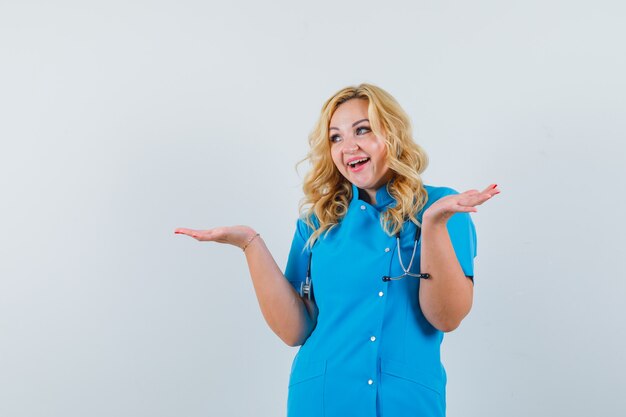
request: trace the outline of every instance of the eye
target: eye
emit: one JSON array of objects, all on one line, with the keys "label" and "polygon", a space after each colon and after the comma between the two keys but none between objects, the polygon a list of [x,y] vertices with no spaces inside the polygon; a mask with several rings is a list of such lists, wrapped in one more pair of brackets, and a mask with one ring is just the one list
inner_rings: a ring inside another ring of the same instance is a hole
[{"label": "eye", "polygon": [[362,135],[367,133],[371,131],[371,130],[369,127],[365,126],[361,126],[356,129],[357,136],[358,135]]},{"label": "eye", "polygon": [[329,137],[331,143],[335,143],[341,140],[341,138],[340,136],[335,134],[336,135],[331,135],[330,138]]}]

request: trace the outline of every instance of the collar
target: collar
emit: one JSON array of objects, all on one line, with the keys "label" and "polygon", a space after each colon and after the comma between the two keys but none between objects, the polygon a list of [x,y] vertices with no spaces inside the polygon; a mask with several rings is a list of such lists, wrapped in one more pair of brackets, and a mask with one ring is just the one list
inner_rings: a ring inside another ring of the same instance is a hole
[{"label": "collar", "polygon": [[[390,181],[376,190],[376,204],[370,204],[374,207],[380,211],[388,206],[393,203],[395,203],[395,199],[388,193],[387,186],[392,182]],[[354,204],[359,201],[364,201],[359,198],[359,194],[364,191],[361,190],[352,183],[352,198],[351,202]]]}]

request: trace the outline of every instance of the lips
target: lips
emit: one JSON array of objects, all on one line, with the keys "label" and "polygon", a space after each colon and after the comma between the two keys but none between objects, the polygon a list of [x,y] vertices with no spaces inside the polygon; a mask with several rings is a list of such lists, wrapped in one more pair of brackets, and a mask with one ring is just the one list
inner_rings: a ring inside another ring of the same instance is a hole
[{"label": "lips", "polygon": [[368,157],[358,157],[354,158],[351,158],[347,163],[348,169],[353,172],[357,172],[362,170],[365,165],[369,162],[370,162],[370,158]]},{"label": "lips", "polygon": [[357,167],[366,163],[370,160],[370,158],[365,156],[361,156],[363,157],[355,157],[350,159],[345,163],[349,166],[347,167],[353,168]]}]

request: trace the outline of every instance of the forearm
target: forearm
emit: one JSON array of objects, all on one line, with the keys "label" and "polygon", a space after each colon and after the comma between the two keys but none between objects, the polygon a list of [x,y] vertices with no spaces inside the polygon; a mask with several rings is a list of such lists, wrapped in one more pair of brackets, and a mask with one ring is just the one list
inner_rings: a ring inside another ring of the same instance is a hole
[{"label": "forearm", "polygon": [[421,308],[427,320],[437,329],[448,332],[457,328],[461,321],[469,312],[472,306],[473,290],[473,284],[470,279],[466,277],[455,254],[445,223],[433,223],[425,221],[422,226],[421,261],[421,272],[431,274],[431,279],[422,279],[420,283],[419,298]]},{"label": "forearm", "polygon": [[302,344],[314,326],[314,321],[311,317],[302,299],[289,283],[276,263],[261,237],[257,237],[245,250],[245,254],[256,295],[263,315],[270,328],[288,345],[295,346]]}]

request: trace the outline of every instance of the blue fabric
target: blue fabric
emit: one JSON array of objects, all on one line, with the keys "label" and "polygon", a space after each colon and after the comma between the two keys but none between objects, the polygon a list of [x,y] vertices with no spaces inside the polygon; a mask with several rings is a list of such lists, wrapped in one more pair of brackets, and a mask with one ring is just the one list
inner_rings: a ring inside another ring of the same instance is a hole
[{"label": "blue fabric", "polygon": [[[319,314],[316,327],[295,356],[291,370],[287,408],[289,417],[381,417],[413,416],[428,417],[445,417],[445,396],[446,374],[440,359],[440,349],[443,333],[432,326],[424,317],[419,305],[418,293],[420,280],[410,276],[397,281],[384,282],[381,277],[401,275],[395,236],[387,236],[380,223],[380,213],[395,203],[385,187],[377,190],[376,207],[359,199],[359,190],[353,185],[353,196],[346,215],[335,228],[319,239],[312,248],[311,276]],[[473,260],[476,254],[476,234],[469,213],[457,213],[450,218],[447,228],[460,265],[467,276],[473,276]],[[285,272],[285,276],[298,292],[306,276],[310,250],[303,247],[311,232],[310,228],[300,219],[297,224]],[[401,234],[401,252],[404,265],[408,266],[411,256],[416,225],[406,221]],[[457,192],[451,188],[426,186],[429,202],[418,216],[420,220],[423,211],[440,198]],[[420,244],[410,271],[420,273]]]}]

